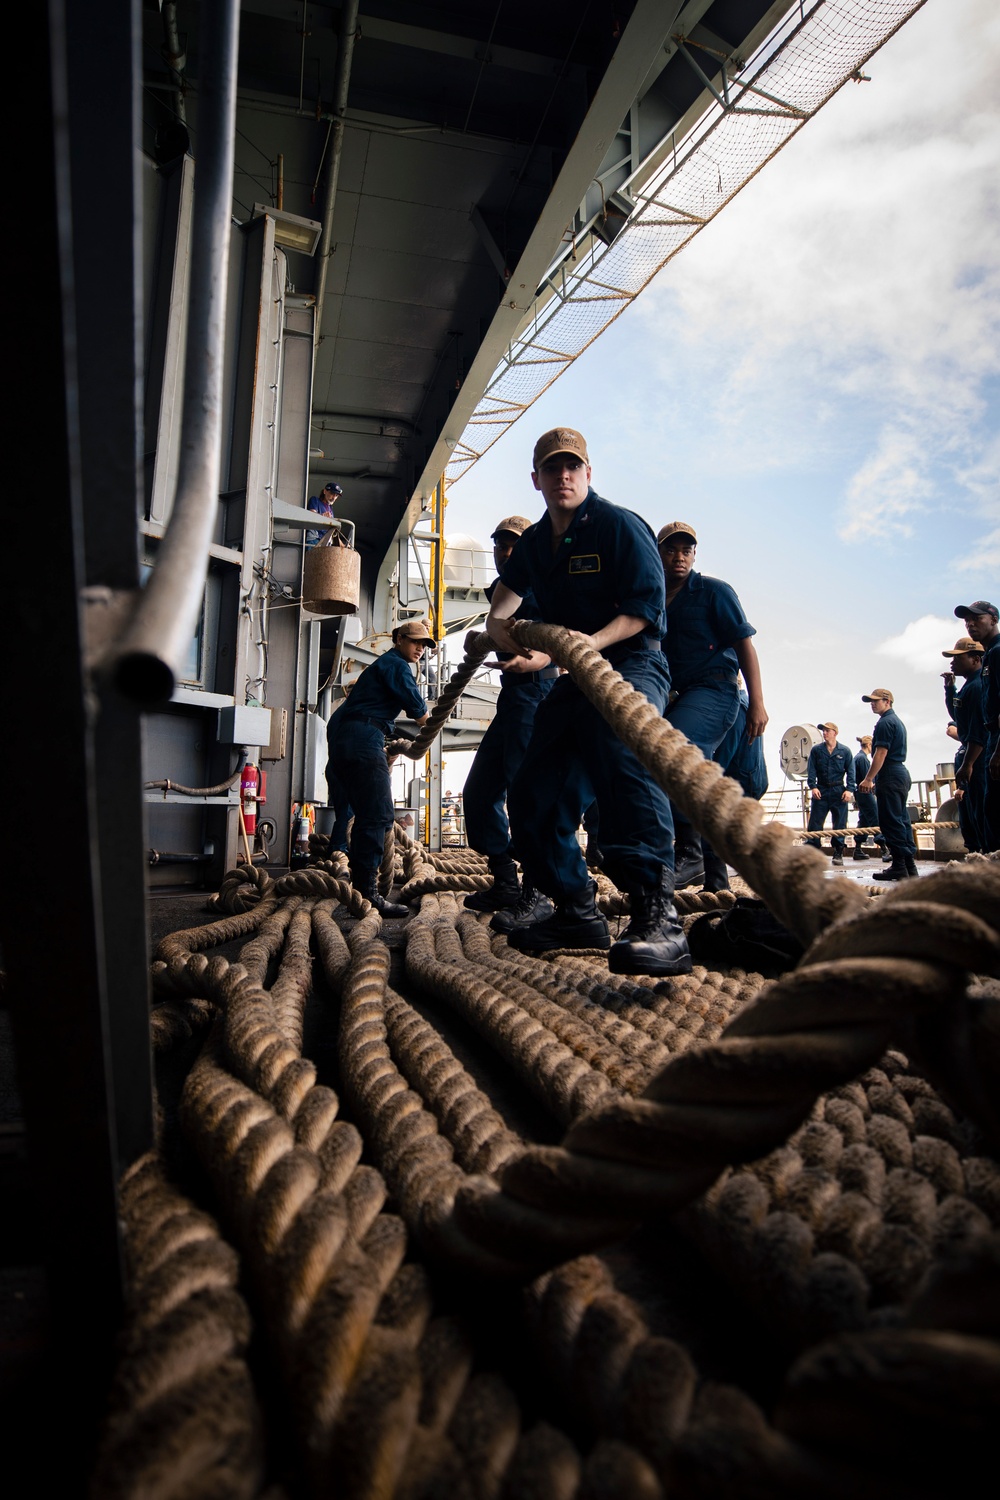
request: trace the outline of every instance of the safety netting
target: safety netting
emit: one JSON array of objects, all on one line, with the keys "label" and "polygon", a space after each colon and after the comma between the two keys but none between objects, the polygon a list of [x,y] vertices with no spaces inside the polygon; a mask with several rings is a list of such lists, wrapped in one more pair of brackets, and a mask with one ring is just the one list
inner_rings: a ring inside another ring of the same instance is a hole
[{"label": "safety netting", "polygon": [[[815,5],[795,7],[742,68],[723,64],[721,86],[710,107],[684,139],[670,143],[669,156],[635,195],[636,207],[610,245],[596,239],[579,259],[562,265],[537,298],[531,321],[506,351],[455,448],[445,474],[449,483],[459,479],[694,237],[923,4],[925,0],[819,0]],[[692,56],[707,66],[704,55],[692,47]],[[718,59],[707,71],[718,71]]]}]

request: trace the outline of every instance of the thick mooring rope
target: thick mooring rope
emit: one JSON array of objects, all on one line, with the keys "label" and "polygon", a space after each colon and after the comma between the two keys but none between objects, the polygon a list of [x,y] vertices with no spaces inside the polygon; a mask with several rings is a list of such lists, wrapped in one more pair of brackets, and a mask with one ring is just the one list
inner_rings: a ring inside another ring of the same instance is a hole
[{"label": "thick mooring rope", "polygon": [[[349,948],[333,917],[335,901],[306,894],[208,927],[222,941],[235,920],[250,938],[235,965],[204,954],[209,938],[160,945],[161,980],[175,996],[196,987],[220,1013],[211,1041],[185,1088],[183,1116],[244,1258],[244,1280],[284,1383],[300,1469],[309,1491],[412,1498],[437,1494],[564,1494],[576,1500],[715,1493],[838,1494],[844,1475],[827,1471],[823,1432],[813,1415],[829,1390],[842,1419],[864,1397],[890,1428],[900,1397],[900,1370],[915,1362],[943,1412],[956,1416],[947,1374],[976,1369],[987,1382],[996,1345],[915,1328],[866,1331],[804,1356],[789,1374],[776,1429],[743,1393],[701,1386],[683,1347],[651,1336],[639,1308],[612,1285],[600,1263],[572,1262],[539,1286],[539,1353],[563,1402],[590,1422],[596,1444],[586,1458],[566,1435],[545,1424],[524,1430],[516,1397],[497,1376],[473,1373],[472,1350],[449,1320],[433,1317],[429,1287],[419,1267],[404,1264],[400,1222],[380,1211],[386,1190],[378,1174],[359,1164],[360,1139],[300,1052],[305,943],[309,923],[331,987],[342,991],[341,1062],[348,1102],[407,1222],[451,1265],[525,1275],[524,1210],[543,1222],[544,1260],[564,1262],[580,1236],[581,1214],[521,1201],[521,1223],[505,1219],[469,1262],[467,1222],[450,1213],[433,1223],[443,1200],[458,1206],[470,1183],[503,1184],[529,1160],[561,1148],[525,1148],[427,1022],[388,986],[389,959],[374,914],[355,926]],[[762,990],[760,976],[694,974],[665,984],[632,981],[581,961],[516,957],[450,894],[425,898],[413,931],[423,987],[469,992],[455,1001],[526,1078],[537,1073],[536,1095],[571,1124],[569,1135],[614,1105],[642,1105],[618,1093],[664,1077],[707,1050],[700,1042]],[[864,1283],[907,1242],[895,1218],[872,1233],[850,1199],[854,1184],[870,1181],[874,1151],[905,1153],[897,1090],[873,1074],[856,1105],[853,1081],[827,1098],[825,1129],[807,1123],[791,1149],[801,1168],[776,1164],[757,1180],[768,1194],[751,1258],[758,1279],[770,1258],[789,1267],[792,1304],[805,1294],[863,1310],[842,1293],[857,1262]],[[996,1166],[950,1153],[941,1137],[928,1146],[913,1141],[911,1160],[931,1165],[962,1210],[940,1203],[935,1233],[961,1231],[981,1245],[985,1220],[968,1195],[988,1203]],[[723,1265],[727,1245],[710,1242],[712,1226],[731,1231],[762,1211],[737,1172],[712,1190],[691,1229]],[[808,1207],[834,1232],[855,1225],[859,1259],[835,1274],[829,1250],[802,1260],[801,1240],[785,1232],[790,1209]],[[840,1217],[823,1173],[834,1160],[835,1130],[866,1131],[868,1157],[844,1147]],[[926,1190],[890,1171],[886,1215],[926,1214]],[[913,1122],[954,1131],[946,1107],[911,1083]],[[714,1080],[714,1120],[740,1112],[746,1078],[732,1099],[732,1058]],[[585,1231],[621,1235],[620,1207],[596,1197]],[[650,1212],[650,1194],[638,1194],[634,1149],[611,1166]],[[793,999],[788,1010],[808,1040],[816,1009]],[[701,1170],[705,1168],[704,1104],[701,1131],[682,1132]],[[764,1002],[742,1009],[721,1047]],[[273,990],[260,986],[280,954]],[[856,1441],[851,1459],[877,1464]],[[605,1102],[585,1113],[587,1088]],[[807,1091],[818,1089],[814,1057]],[[657,1072],[663,1049],[675,1060]]]},{"label": "thick mooring rope", "polygon": [[[261,1487],[260,1422],[242,1354],[249,1336],[236,1280],[252,1303],[265,1361],[279,1376],[298,1492],[375,1500],[473,1499],[657,1500],[662,1496],[884,1496],[902,1474],[908,1497],[946,1493],[947,1423],[969,1433],[981,1466],[1000,1386],[1000,1343],[980,1331],[982,1299],[969,1289],[997,1281],[1000,1172],[965,1121],[887,1044],[894,1040],[994,1142],[1000,1142],[998,984],[1000,961],[1000,866],[982,861],[897,887],[873,904],[825,865],[725,782],[595,653],[565,632],[531,624],[516,629],[565,665],[693,822],[810,947],[798,971],[771,985],[744,970],[661,981],[608,974],[603,956],[517,955],[455,894],[486,872],[459,852],[429,859],[398,830],[387,845],[384,873],[422,904],[405,931],[407,973],[415,989],[457,1010],[566,1131],[560,1146],[532,1145],[515,1132],[428,1020],[393,988],[379,918],[339,875],[340,861],[273,880],[257,869],[228,876],[215,908],[233,914],[161,943],[154,972],[161,1045],[212,1024],[183,1092],[180,1115],[243,1264],[189,1204],[157,1211],[133,1270],[135,1300],[157,1306],[156,1270],[179,1236],[221,1245],[209,1253],[225,1308],[210,1313],[204,1360],[172,1355],[146,1373],[126,1357],[101,1462],[101,1494],[161,1493],[160,1455],[178,1452],[177,1495],[256,1495]],[[642,1309],[589,1252],[678,1207],[687,1233],[794,1357],[770,1423],[744,1392],[700,1382],[684,1346],[652,1334]],[[467,1329],[435,1312],[430,1280],[410,1257],[419,1247],[450,1280],[479,1275],[526,1284],[525,1319],[555,1406],[569,1414],[569,1430],[525,1422],[513,1389],[483,1365]],[[341,1008],[338,1059],[351,1124],[301,1048],[313,948]],[[223,1447],[199,1446],[201,1394],[221,1369]],[[206,951],[238,937],[247,939],[236,964]],[[170,1198],[159,1164],[137,1174]],[[341,907],[358,919],[346,940],[335,917]]]},{"label": "thick mooring rope", "polygon": [[119,1344],[119,1358],[91,1491],[94,1500],[143,1500],[152,1494],[171,1500],[197,1493],[252,1500],[263,1488],[262,1419],[245,1357],[251,1331],[250,1314],[238,1289],[239,1261],[211,1218],[199,1210],[167,1181],[160,1160],[147,1154],[134,1163],[121,1178],[119,1199],[124,1244],[129,1263],[128,1312]]},{"label": "thick mooring rope", "polygon": [[[407,931],[407,965],[415,982],[447,997],[476,1028],[489,1033],[502,1054],[559,1117],[572,1121],[561,1147],[530,1147],[495,1179],[450,1180],[434,1201],[424,1201],[411,1226],[432,1252],[485,1271],[505,1260],[509,1274],[523,1274],[618,1237],[647,1214],[670,1211],[704,1192],[727,1164],[754,1159],[784,1141],[806,1118],[819,1095],[875,1065],[894,1033],[908,1035],[983,1125],[997,1127],[991,1061],[968,1045],[969,1036],[989,1039],[993,1007],[966,1001],[964,975],[951,961],[956,950],[979,973],[1000,971],[1000,875],[971,882],[956,870],[892,893],[866,917],[839,924],[817,941],[800,970],[769,987],[732,1022],[719,1040],[676,1057],[648,1082],[640,1098],[603,1098],[607,1085],[559,1007],[509,999],[515,980],[504,980],[504,990],[469,971],[451,923],[425,905]],[[936,1046],[942,1015],[962,1050],[951,1047],[945,1064]]]}]

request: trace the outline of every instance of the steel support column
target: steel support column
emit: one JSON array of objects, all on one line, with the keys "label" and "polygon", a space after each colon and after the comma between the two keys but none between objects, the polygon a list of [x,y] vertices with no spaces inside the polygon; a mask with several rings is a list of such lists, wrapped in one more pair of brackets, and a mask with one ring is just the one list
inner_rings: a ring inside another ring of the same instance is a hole
[{"label": "steel support column", "polygon": [[[139,11],[137,0],[121,0],[96,12],[76,4],[66,7],[70,125],[69,143],[82,517],[86,586],[134,597],[139,587],[143,333],[140,242]],[[147,852],[140,718],[137,708],[98,678],[98,711],[93,721],[96,821],[114,1096],[115,1133],[120,1167],[129,1163],[153,1144],[152,1062],[149,1036],[148,949],[146,930]],[[115,84],[95,91],[92,81],[110,67]],[[96,191],[93,162],[101,158],[103,191]]]},{"label": "steel support column", "polygon": [[[87,214],[77,199],[80,142],[97,124],[89,109],[79,118],[67,83],[74,70],[89,81],[94,111],[100,106],[103,126],[93,138],[94,193],[128,221],[125,256],[134,244],[134,91],[138,85],[136,0],[113,0],[89,18],[99,62],[79,57],[68,24],[75,7],[52,0],[24,8],[15,19],[13,41],[27,95],[34,101],[33,126],[21,143],[21,165],[33,185],[32,269],[46,297],[13,296],[11,348],[43,351],[27,378],[14,381],[9,394],[13,493],[35,496],[37,507],[13,506],[6,519],[5,542],[11,563],[4,592],[4,680],[11,724],[0,742],[0,772],[13,807],[48,806],[52,839],[40,848],[20,839],[4,860],[0,921],[19,1085],[27,1134],[33,1204],[50,1297],[50,1358],[36,1385],[20,1380],[4,1398],[11,1436],[5,1453],[10,1472],[42,1472],[55,1494],[85,1493],[97,1421],[103,1405],[122,1299],[115,1189],[117,1163],[102,912],[99,755],[105,753],[108,730],[94,730],[95,704],[84,675],[80,594],[98,531],[85,538],[85,488],[96,451],[79,440],[81,423],[93,417],[76,359],[88,370],[89,349],[78,350],[88,267],[74,264],[73,235]],[[129,322],[125,345],[104,336],[108,387],[124,405],[121,421],[113,418],[102,457],[133,508],[128,535],[135,536],[135,393],[133,276],[105,268],[104,288],[120,294],[127,310],[110,325],[116,334]],[[58,1441],[49,1443],[39,1464],[37,1439],[58,1412]],[[131,998],[145,1021],[145,992]],[[119,239],[117,223],[101,240]],[[131,874],[141,893],[141,870]]]}]

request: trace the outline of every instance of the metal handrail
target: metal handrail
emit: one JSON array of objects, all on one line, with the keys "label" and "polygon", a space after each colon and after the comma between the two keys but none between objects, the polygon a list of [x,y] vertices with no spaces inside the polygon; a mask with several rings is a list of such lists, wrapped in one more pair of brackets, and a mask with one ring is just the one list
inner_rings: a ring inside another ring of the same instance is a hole
[{"label": "metal handrail", "polygon": [[134,615],[108,666],[121,694],[148,705],[169,700],[198,622],[217,510],[221,447],[224,322],[228,277],[234,160],[239,0],[216,0],[202,9],[203,69],[199,93],[198,148],[192,227],[192,245],[180,452],[175,498],[152,576],[139,598]]}]

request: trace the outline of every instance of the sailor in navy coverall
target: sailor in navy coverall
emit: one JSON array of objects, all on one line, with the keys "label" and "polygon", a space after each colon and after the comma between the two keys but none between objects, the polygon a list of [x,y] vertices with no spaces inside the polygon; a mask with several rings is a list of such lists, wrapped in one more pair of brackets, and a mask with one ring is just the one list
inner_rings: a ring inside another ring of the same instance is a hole
[{"label": "sailor in navy coverall", "polygon": [[396,716],[403,712],[420,724],[427,720],[427,705],[418,690],[412,669],[433,637],[425,620],[405,622],[393,632],[393,646],[363,672],[342,707],[331,717],[327,730],[329,758],[326,771],[330,800],[337,809],[348,802],[355,810],[349,852],[352,882],[385,916],[408,916],[407,908],[385,901],[376,891],[376,875],[383,856],[384,840],[395,819],[385,741],[394,734]]},{"label": "sailor in navy coverall", "polygon": [[[856,784],[855,801],[859,828],[878,827],[878,815],[877,800],[874,793],[864,794],[859,788],[871,768],[870,752],[872,745],[872,737],[867,735],[856,737],[861,749],[854,755],[854,776]],[[854,860],[864,860],[868,857],[864,852],[862,846],[868,836],[855,833],[853,856]],[[873,836],[876,845],[884,851],[886,846],[884,837],[880,831]]]},{"label": "sailor in navy coverall", "polygon": [[[693,571],[698,539],[691,524],[676,520],[661,527],[656,541],[665,576],[667,624],[662,646],[671,675],[671,699],[665,717],[711,760],[735,722],[739,711],[738,675],[742,671],[747,689],[746,734],[748,745],[761,736],[769,719],[763,701],[758,658],[750,637],[757,633],[747,619],[735,590],[722,580]],[[677,888],[700,881],[704,874],[701,844],[687,820],[674,808]]]},{"label": "sailor in navy coverall", "polygon": [[915,859],[916,851],[907,805],[911,779],[905,764],[907,739],[905,727],[893,710],[893,695],[889,690],[876,688],[862,698],[879,718],[873,736],[873,755],[871,767],[859,789],[866,794],[875,791],[881,829],[893,860],[887,869],[875,872],[874,880],[898,880],[917,875]]},{"label": "sailor in navy coverall", "polygon": [[[958,639],[953,650],[941,652],[944,657],[950,659],[951,670],[943,674],[946,708],[955,725],[959,741],[959,750],[955,758],[956,797],[958,805],[958,822],[966,848],[971,852],[985,851],[983,823],[985,795],[984,754],[987,739],[983,709],[981,671],[984,654],[982,646],[968,637]],[[963,686],[956,688],[956,675],[964,679]]]},{"label": "sailor in navy coverall", "polygon": [[984,648],[984,656],[981,676],[983,711],[987,741],[982,758],[985,762],[982,813],[982,825],[985,853],[1000,850],[1000,623],[1000,611],[990,601],[980,600],[968,606],[958,606],[953,613],[964,620],[970,637]]},{"label": "sailor in navy coverall", "polygon": [[[853,757],[848,747],[840,744],[837,739],[838,726],[831,721],[817,726],[823,734],[823,743],[812,747],[807,764],[807,782],[812,798],[807,832],[815,832],[823,828],[828,813],[835,831],[832,841],[835,864],[842,864],[845,839],[838,831],[846,828],[850,800],[856,789]],[[814,847],[819,847],[819,841],[810,841]]]},{"label": "sailor in navy coverall", "polygon": [[[507,799],[512,833],[526,880],[557,900],[554,916],[513,926],[509,942],[528,951],[577,946],[609,948],[608,926],[594,905],[594,891],[576,835],[584,811],[596,797],[600,807],[602,860],[609,877],[631,896],[632,921],[608,957],[615,972],[688,973],[691,959],[672,901],[673,841],[670,805],[663,791],[567,674],[560,678],[537,711],[530,744]],[[486,628],[501,650],[520,651],[505,624],[531,592],[545,621],[578,631],[662,713],[669,693],[669,671],[659,643],[664,629],[663,576],[652,532],[641,518],[604,500],[590,486],[591,470],[584,439],[573,429],[559,428],[543,435],[534,448],[532,481],[547,503],[544,516],[521,536],[494,595]]]},{"label": "sailor in navy coverall", "polygon": [[[745,796],[761,800],[768,788],[768,779],[761,738],[748,740],[746,727],[749,699],[744,687],[740,686],[737,718],[717,748],[713,758],[722,768],[723,774],[739,783]],[[701,853],[704,865],[704,891],[717,892],[730,889],[727,866],[705,838],[701,839]]]},{"label": "sailor in navy coverall", "polygon": [[[516,906],[522,894],[518,880],[506,808],[507,794],[527,748],[537,710],[558,677],[558,670],[545,655],[536,652],[527,657],[498,653],[504,675],[494,717],[478,748],[464,788],[465,825],[469,846],[487,857],[494,880],[493,888],[465,897],[465,905],[474,910],[498,911]],[[529,519],[516,515],[502,519],[492,535],[495,565],[500,576],[521,536],[531,524]],[[530,593],[524,597],[518,611],[521,619],[538,619],[538,609]],[[486,589],[487,598],[492,600],[499,578]]]}]

